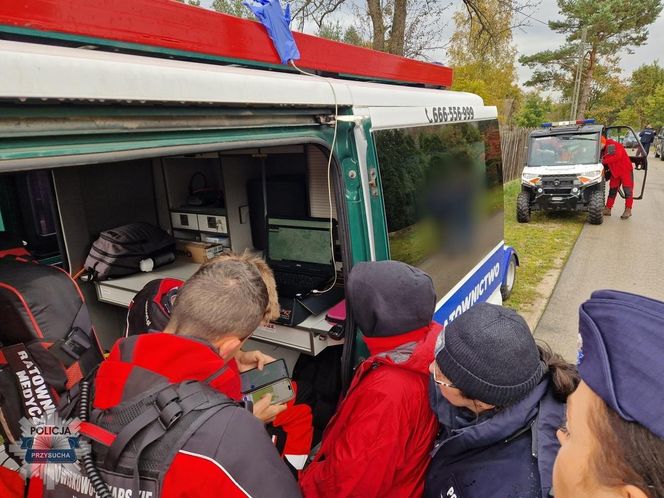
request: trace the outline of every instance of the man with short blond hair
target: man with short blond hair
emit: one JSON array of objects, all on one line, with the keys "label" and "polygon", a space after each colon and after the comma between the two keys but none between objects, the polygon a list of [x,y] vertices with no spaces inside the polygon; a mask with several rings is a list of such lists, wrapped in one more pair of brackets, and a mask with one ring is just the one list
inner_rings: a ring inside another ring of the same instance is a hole
[{"label": "man with short blond hair", "polygon": [[[258,260],[249,255],[228,255],[204,265],[181,287],[173,304],[172,319],[166,330],[172,333],[143,333],[118,340],[108,358],[100,367],[94,382],[93,417],[97,429],[89,429],[98,466],[106,483],[118,489],[136,490],[135,471],[139,470],[141,495],[214,497],[299,498],[301,494],[293,476],[283,461],[260,420],[235,401],[241,397],[238,371],[257,367],[272,359],[257,352],[241,352],[240,348],[258,326],[273,316],[274,310],[270,305],[273,283]],[[285,406],[271,405],[267,397],[262,421],[273,419]],[[45,496],[82,496],[62,483],[54,493],[45,489]],[[148,425],[133,432],[131,428],[147,417]],[[127,419],[126,425],[117,422]]]},{"label": "man with short blond hair", "polygon": [[278,311],[270,301],[271,296],[265,278],[273,278],[264,269],[261,273],[259,260],[247,254],[242,255],[228,254],[215,259],[202,266],[179,290],[166,331],[183,335],[197,337],[212,341],[218,341],[224,338],[234,337],[240,339],[247,339],[261,323],[266,323],[278,316]]},{"label": "man with short blond hair", "polygon": [[260,274],[266,286],[268,301],[264,314],[263,323],[267,323],[278,318],[280,309],[276,284],[272,270],[266,262],[261,257],[246,251],[240,255],[233,253],[225,253],[218,256],[203,265],[202,268],[224,261],[233,260],[245,261],[253,266]]},{"label": "man with short blond hair", "polygon": [[[250,253],[240,254],[229,253],[223,254],[206,263],[186,283],[172,279],[162,279],[148,283],[136,296],[130,308],[127,322],[129,326],[128,335],[142,334],[148,331],[161,331],[204,340],[211,343],[229,335],[229,330],[240,331],[243,337],[249,336],[259,324],[265,324],[279,316],[279,306],[275,280],[271,270],[264,260]],[[272,404],[271,396],[266,396],[253,405],[253,414],[269,425],[265,426],[283,457],[295,471],[303,468],[313,440],[312,413],[308,405],[291,400],[286,404]],[[254,368],[261,368],[275,359],[261,352],[237,350],[232,359],[226,363],[228,367],[214,384],[215,388],[235,400],[242,399],[239,373]],[[219,348],[239,345],[232,340],[223,339]],[[297,385],[293,381],[293,389],[297,393]],[[260,286],[260,278],[265,286]],[[228,296],[224,300],[218,296]]]}]

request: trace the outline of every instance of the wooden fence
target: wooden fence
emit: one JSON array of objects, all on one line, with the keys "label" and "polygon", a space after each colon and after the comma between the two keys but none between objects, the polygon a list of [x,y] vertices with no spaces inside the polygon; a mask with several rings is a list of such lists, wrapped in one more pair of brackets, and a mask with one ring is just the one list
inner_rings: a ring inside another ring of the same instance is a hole
[{"label": "wooden fence", "polygon": [[528,136],[532,129],[522,128],[515,128],[501,127],[500,133],[501,135],[501,144],[503,164],[503,182],[505,183],[520,177],[527,158]]}]

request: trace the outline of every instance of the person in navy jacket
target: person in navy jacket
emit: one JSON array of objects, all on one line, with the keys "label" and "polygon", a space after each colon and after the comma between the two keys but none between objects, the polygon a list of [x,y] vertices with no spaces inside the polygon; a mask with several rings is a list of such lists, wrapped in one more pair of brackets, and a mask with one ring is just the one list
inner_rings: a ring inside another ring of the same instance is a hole
[{"label": "person in navy jacket", "polygon": [[645,155],[647,156],[651,145],[654,141],[656,136],[656,130],[651,127],[651,125],[647,125],[645,129],[642,130],[639,134],[639,138],[642,145],[645,151]]},{"label": "person in navy jacket", "polygon": [[548,497],[552,487],[553,465],[559,446],[555,433],[563,423],[566,397],[576,388],[578,378],[575,368],[546,348],[537,346],[524,319],[512,310],[486,303],[478,303],[452,322],[439,337],[435,358],[431,365],[430,403],[440,422],[440,431],[432,453],[432,460],[426,479],[424,497],[475,498],[500,497],[537,498]]}]

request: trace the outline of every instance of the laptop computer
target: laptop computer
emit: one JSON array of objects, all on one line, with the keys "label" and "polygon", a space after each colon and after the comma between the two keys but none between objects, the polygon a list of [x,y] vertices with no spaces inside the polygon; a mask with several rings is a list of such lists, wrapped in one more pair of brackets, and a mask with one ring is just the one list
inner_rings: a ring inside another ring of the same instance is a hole
[{"label": "laptop computer", "polygon": [[318,218],[288,219],[275,218],[267,218],[267,236],[266,259],[274,274],[280,298],[300,298],[310,294],[313,290],[325,288],[333,278],[336,270],[333,266],[332,259],[332,250],[330,242],[330,219]]}]

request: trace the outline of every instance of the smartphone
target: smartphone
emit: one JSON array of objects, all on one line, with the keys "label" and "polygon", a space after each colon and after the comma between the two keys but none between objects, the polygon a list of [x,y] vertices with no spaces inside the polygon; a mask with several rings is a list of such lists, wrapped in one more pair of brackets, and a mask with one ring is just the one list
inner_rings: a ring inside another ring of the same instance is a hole
[{"label": "smartphone", "polygon": [[268,393],[272,393],[272,404],[276,404],[283,403],[293,398],[294,394],[287,367],[284,359],[280,359],[265,365],[262,371],[257,368],[244,372],[240,374],[242,385],[242,393],[245,397],[255,402]]},{"label": "smartphone", "polygon": [[263,397],[268,394],[272,394],[271,405],[285,403],[293,399],[294,395],[291,379],[285,378],[251,392],[244,393],[244,399],[250,399],[255,404]]}]

